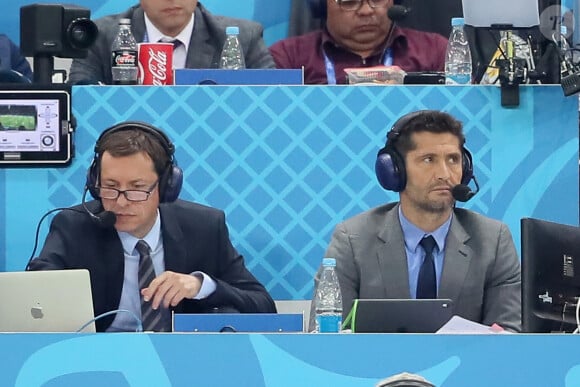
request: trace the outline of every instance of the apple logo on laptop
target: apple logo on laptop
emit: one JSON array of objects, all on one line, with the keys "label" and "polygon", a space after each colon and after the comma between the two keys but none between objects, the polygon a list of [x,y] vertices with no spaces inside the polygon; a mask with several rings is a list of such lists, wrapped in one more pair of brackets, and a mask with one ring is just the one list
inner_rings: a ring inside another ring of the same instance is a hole
[{"label": "apple logo on laptop", "polygon": [[31,308],[31,314],[34,319],[42,319],[44,316],[42,306],[39,304],[37,304]]}]

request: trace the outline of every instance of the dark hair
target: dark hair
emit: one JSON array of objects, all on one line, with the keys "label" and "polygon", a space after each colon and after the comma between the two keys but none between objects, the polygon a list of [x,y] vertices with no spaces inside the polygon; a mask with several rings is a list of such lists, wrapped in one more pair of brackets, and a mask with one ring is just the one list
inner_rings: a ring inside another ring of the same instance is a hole
[{"label": "dark hair", "polygon": [[171,161],[166,150],[157,138],[143,130],[138,128],[133,129],[129,128],[127,129],[114,131],[100,140],[97,147],[97,152],[101,161],[104,152],[109,152],[112,156],[117,157],[128,156],[142,152],[145,152],[153,161],[155,170],[158,176],[162,176],[168,165]]},{"label": "dark hair", "polygon": [[459,145],[463,146],[465,142],[465,137],[463,133],[463,124],[448,113],[434,110],[425,110],[413,115],[411,118],[401,123],[400,127],[397,127],[398,135],[394,146],[397,151],[404,158],[409,151],[415,149],[416,145],[412,140],[412,134],[420,132],[443,133],[451,133],[459,139]]}]

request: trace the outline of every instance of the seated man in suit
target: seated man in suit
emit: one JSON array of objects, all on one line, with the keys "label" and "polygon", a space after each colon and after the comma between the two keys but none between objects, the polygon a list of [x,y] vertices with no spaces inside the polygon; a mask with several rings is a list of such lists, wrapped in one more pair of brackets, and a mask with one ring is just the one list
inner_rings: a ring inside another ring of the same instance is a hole
[{"label": "seated man in suit", "polygon": [[8,79],[8,77],[17,79],[9,76],[6,72],[14,71],[23,76],[30,82],[32,79],[32,72],[29,62],[20,53],[19,47],[14,43],[4,34],[0,34],[0,72],[3,73],[2,78]]},{"label": "seated man in suit", "polygon": [[73,60],[68,81],[74,84],[79,81],[112,84],[111,63],[111,47],[119,27],[118,23],[121,18],[131,18],[131,30],[137,42],[156,42],[163,38],[167,41],[177,39],[181,44],[175,45],[174,68],[217,68],[226,36],[225,32],[226,26],[238,26],[240,31],[239,38],[243,51],[247,68],[275,68],[274,63],[263,40],[263,27],[256,22],[213,15],[196,0],[182,0],[171,2],[156,0],[140,0],[140,4],[135,6],[120,14],[106,16],[95,21],[99,31],[98,39],[90,49],[87,58]]},{"label": "seated man in suit", "polygon": [[[245,266],[243,258],[231,244],[223,211],[178,199],[182,181],[182,172],[173,159],[174,146],[162,131],[148,124],[140,122],[123,122],[104,131],[96,143],[94,160],[88,171],[85,194],[89,191],[96,200],[81,205],[62,211],[54,217],[42,251],[29,265],[29,270],[74,269],[82,268],[90,270],[95,315],[122,309],[141,317],[144,331],[171,331],[171,310],[177,313],[202,313],[219,311],[249,313],[276,313],[275,305],[269,294]],[[129,313],[119,313],[96,320],[97,331],[135,331],[136,320]]]},{"label": "seated man in suit", "polygon": [[[467,185],[473,176],[472,156],[464,146],[465,140],[461,123],[447,113],[425,110],[406,114],[396,122],[388,134],[386,145],[378,153],[376,167],[377,176],[383,188],[400,193],[400,202],[383,205],[367,211],[343,222],[336,227],[325,256],[336,258],[336,267],[343,298],[343,317],[348,316],[354,299],[392,298],[397,299],[422,298],[453,299],[455,315],[490,326],[495,323],[511,331],[521,331],[521,281],[520,264],[510,232],[506,225],[471,211],[455,207],[455,195],[464,202],[472,196],[473,192],[452,193],[452,188],[460,184]],[[315,323],[311,317],[311,329]]]},{"label": "seated man in suit", "polygon": [[443,71],[444,67],[447,39],[439,34],[398,27],[388,14],[395,0],[316,0],[326,11],[326,24],[324,28],[302,35],[282,40],[269,47],[277,68],[290,69],[299,69],[304,66],[305,84],[341,84],[348,83],[344,68],[355,68],[382,65],[395,65],[408,72],[417,71]]}]

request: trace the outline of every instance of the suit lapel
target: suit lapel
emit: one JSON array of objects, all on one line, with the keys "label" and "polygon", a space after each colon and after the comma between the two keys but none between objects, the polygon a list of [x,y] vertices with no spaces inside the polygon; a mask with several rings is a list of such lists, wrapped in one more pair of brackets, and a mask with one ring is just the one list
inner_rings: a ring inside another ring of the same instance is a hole
[{"label": "suit lapel", "polygon": [[200,3],[195,10],[194,28],[192,34],[189,46],[187,51],[186,68],[215,68],[218,64],[219,54],[216,50],[216,44],[211,42],[215,39],[210,32],[212,28],[205,17],[205,13],[202,9]]},{"label": "suit lapel", "polygon": [[406,299],[410,298],[407,259],[404,244],[404,239],[398,215],[398,206],[395,206],[386,213],[385,222],[382,226],[382,230],[378,234],[379,243],[378,250],[378,261],[384,286],[384,298],[401,298]]},{"label": "suit lapel", "polygon": [[178,215],[173,213],[171,208],[161,204],[160,208],[161,220],[161,225],[163,241],[165,268],[167,270],[183,273],[188,273],[186,265],[186,259],[187,253],[184,239],[184,235],[180,226],[177,221]]},{"label": "suit lapel", "polygon": [[439,298],[447,298],[455,300],[459,299],[460,294],[464,284],[473,254],[472,249],[465,244],[471,237],[465,230],[458,220],[454,215],[450,228],[446,242],[444,263],[443,268],[438,295]]},{"label": "suit lapel", "polygon": [[143,42],[146,30],[145,22],[144,17],[144,12],[141,7],[137,7],[134,11],[132,17],[131,24],[132,22],[132,31],[135,39],[138,43]]}]

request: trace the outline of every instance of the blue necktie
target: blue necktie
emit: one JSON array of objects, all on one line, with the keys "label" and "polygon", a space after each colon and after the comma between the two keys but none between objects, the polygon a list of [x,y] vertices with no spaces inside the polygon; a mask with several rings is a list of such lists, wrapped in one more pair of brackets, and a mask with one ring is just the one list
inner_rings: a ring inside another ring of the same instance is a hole
[{"label": "blue necktie", "polygon": [[420,242],[420,244],[425,251],[425,257],[420,269],[418,278],[416,299],[433,299],[437,298],[437,290],[435,269],[433,253],[433,250],[436,244],[435,239],[431,236],[426,236]]}]

